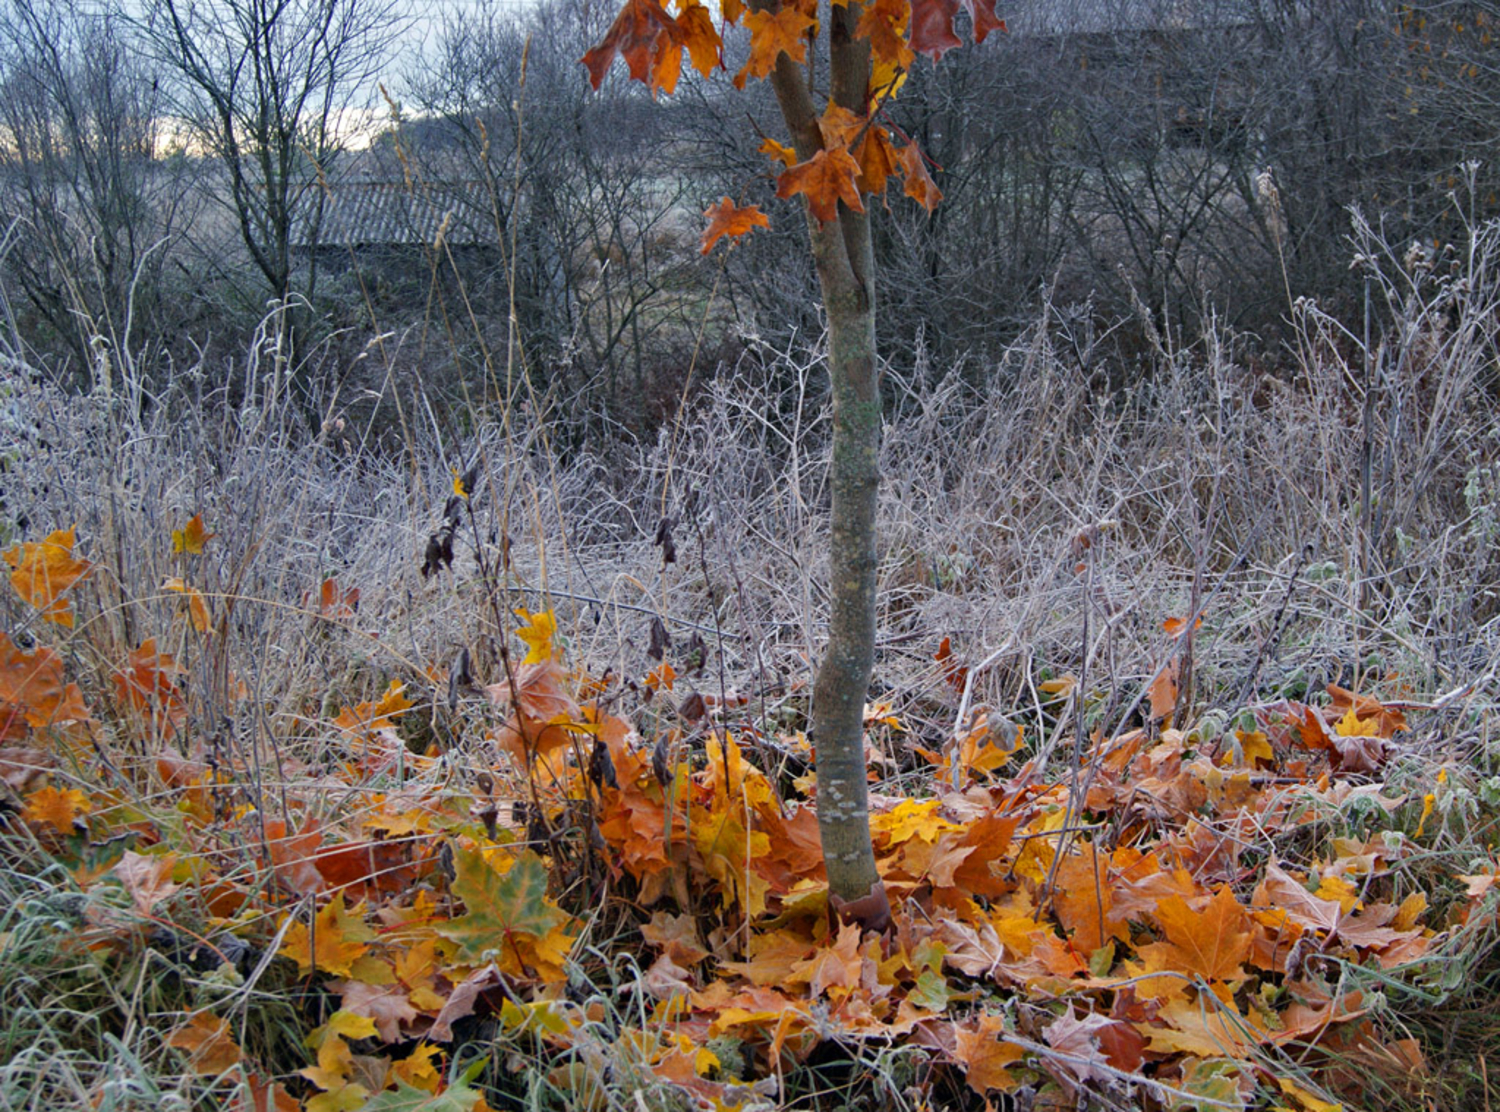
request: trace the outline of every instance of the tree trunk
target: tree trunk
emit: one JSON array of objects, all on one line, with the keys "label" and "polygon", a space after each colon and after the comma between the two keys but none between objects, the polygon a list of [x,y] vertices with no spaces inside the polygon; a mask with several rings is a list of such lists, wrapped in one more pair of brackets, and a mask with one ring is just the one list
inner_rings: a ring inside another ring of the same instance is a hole
[{"label": "tree trunk", "polygon": [[[876,520],[882,416],[875,346],[873,286],[869,283],[872,254],[868,216],[843,210],[838,223],[812,229],[829,330],[829,366],[833,399],[832,500],[830,565],[831,612],[828,644],[814,684],[812,726],[817,755],[818,818],[833,907],[873,928],[883,927],[890,911],[876,867],[869,826],[863,711],[873,664],[876,627]],[[820,261],[824,251],[846,251],[850,265],[826,272]],[[817,247],[819,236],[843,242]]]},{"label": "tree trunk", "polygon": [[[889,904],[876,866],[869,828],[867,770],[864,754],[863,710],[873,665],[876,621],[876,511],[879,481],[878,464],[882,417],[875,347],[874,261],[869,216],[839,203],[837,219],[824,222],[808,211],[810,242],[829,326],[829,369],[834,403],[830,569],[831,612],[828,644],[813,687],[812,730],[817,756],[818,816],[832,909],[843,919],[881,930],[889,923]],[[830,8],[830,84],[833,101],[859,116],[866,114],[870,65],[869,40],[854,35],[863,5],[853,2]],[[823,145],[818,116],[802,67],[782,53],[770,77],[800,161],[810,160]]]}]

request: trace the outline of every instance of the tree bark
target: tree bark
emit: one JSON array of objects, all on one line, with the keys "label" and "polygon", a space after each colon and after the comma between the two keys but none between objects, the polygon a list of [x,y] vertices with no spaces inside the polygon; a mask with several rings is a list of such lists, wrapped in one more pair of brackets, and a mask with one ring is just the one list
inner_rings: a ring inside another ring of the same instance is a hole
[{"label": "tree bark", "polygon": [[[833,395],[832,498],[830,557],[831,610],[828,643],[814,684],[812,726],[817,755],[818,817],[833,906],[870,899],[848,913],[873,927],[882,927],[890,912],[876,867],[870,833],[864,735],[864,707],[873,665],[876,627],[876,520],[882,416],[875,346],[873,289],[866,280],[872,255],[868,216],[841,211],[842,242],[827,248],[852,247],[851,260],[863,264],[826,273],[818,266],[829,327],[829,369]],[[835,238],[840,228],[813,228],[813,237]]]}]

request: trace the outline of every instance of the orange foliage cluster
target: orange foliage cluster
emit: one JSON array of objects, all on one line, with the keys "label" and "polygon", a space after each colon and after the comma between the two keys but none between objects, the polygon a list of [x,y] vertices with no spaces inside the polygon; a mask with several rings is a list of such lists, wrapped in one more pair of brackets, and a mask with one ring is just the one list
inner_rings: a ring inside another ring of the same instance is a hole
[{"label": "orange foliage cluster", "polygon": [[[855,27],[855,38],[869,41],[871,62],[865,108],[860,114],[830,101],[818,123],[820,147],[799,154],[769,138],[762,149],[783,165],[776,191],[782,199],[803,194],[814,217],[825,222],[835,219],[840,201],[853,212],[865,212],[863,194],[882,195],[892,177],[903,179],[903,192],[931,211],[942,197],[916,141],[879,121],[883,106],[897,93],[918,53],[934,59],[963,44],[954,30],[960,7],[966,10],[976,43],[1005,26],[994,12],[994,0],[876,0],[865,7]],[[704,78],[723,67],[723,33],[736,23],[750,33],[750,54],[732,81],[741,89],[749,79],[766,80],[784,58],[790,64],[807,64],[809,44],[820,32],[817,0],[782,0],[749,8],[736,0],[721,5],[719,27],[700,0],[677,0],[675,15],[657,0],[627,0],[605,37],[581,59],[596,90],[617,58],[624,61],[631,77],[656,92],[673,93],[679,80],[684,52]],[[736,239],[755,228],[770,226],[767,218],[755,205],[740,207],[727,197],[704,213],[709,221],[701,243],[705,254],[722,238]]]},{"label": "orange foliage cluster", "polygon": [[[309,1066],[295,1079],[257,1075],[222,1019],[200,1011],[169,1036],[192,1071],[247,1070],[258,1107],[326,1109],[388,1106],[413,1093],[444,1093],[457,1110],[486,1107],[471,1078],[449,1078],[444,1050],[468,1016],[485,1016],[559,1059],[597,1036],[600,1005],[574,1002],[566,970],[602,971],[581,940],[605,922],[642,946],[632,1017],[608,1048],[704,1108],[777,1095],[775,1077],[826,1041],[910,1044],[982,1100],[1031,1082],[1065,1093],[1128,1081],[1145,1107],[1250,1107],[1253,1089],[1272,1087],[1287,1108],[1334,1107],[1266,1070],[1278,1050],[1325,1067],[1325,1087],[1334,1091],[1365,1063],[1421,1061],[1413,1045],[1383,1040],[1364,997],[1341,988],[1346,963],[1393,970],[1420,958],[1477,909],[1496,877],[1464,876],[1455,914],[1430,923],[1425,893],[1399,890],[1391,879],[1422,846],[1404,835],[1333,841],[1330,854],[1295,861],[1263,856],[1267,830],[1285,837],[1357,797],[1388,814],[1408,804],[1362,776],[1387,761],[1407,724],[1401,710],[1333,686],[1327,707],[1285,702],[1216,743],[1155,726],[1091,740],[1079,777],[1057,778],[1028,759],[1023,733],[983,722],[939,750],[909,750],[928,770],[906,795],[872,795],[871,830],[894,921],[883,936],[831,918],[809,774],[792,800],[752,757],[771,750],[751,728],[724,728],[733,700],[648,740],[623,718],[580,703],[607,687],[567,669],[552,613],[519,613],[525,659],[507,663],[476,709],[483,730],[460,761],[412,751],[398,732],[413,703],[394,680],[380,697],[306,724],[325,740],[317,766],[283,754],[287,806],[251,792],[256,762],[237,752],[209,758],[187,731],[176,662],[148,640],[118,668],[115,695],[157,751],[147,793],[172,806],[166,822],[114,790],[19,778],[19,748],[0,749],[0,771],[22,798],[31,838],[72,864],[82,887],[120,886],[130,899],[92,917],[78,944],[114,948],[185,913],[197,938],[248,934],[336,994],[340,1008],[307,1036]],[[39,747],[88,714],[50,650],[23,653],[0,633],[0,740]],[[85,864],[76,848],[124,831],[133,839],[112,862]],[[732,1076],[711,1047],[727,1036],[745,1047],[746,1073]],[[939,685],[962,684],[962,671],[943,647]],[[887,708],[873,708],[869,721],[897,724]],[[806,752],[805,740],[787,737],[776,748]],[[357,810],[328,804],[358,794]]]}]

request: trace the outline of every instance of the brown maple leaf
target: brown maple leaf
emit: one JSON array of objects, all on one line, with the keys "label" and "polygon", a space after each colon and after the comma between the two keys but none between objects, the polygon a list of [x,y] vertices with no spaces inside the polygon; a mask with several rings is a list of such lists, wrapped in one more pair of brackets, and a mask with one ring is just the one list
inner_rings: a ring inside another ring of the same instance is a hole
[{"label": "brown maple leaf", "polygon": [[144,916],[151,914],[155,905],[178,891],[180,886],[169,881],[176,862],[175,855],[152,857],[127,850],[112,870],[130,895],[137,911]]},{"label": "brown maple leaf", "polygon": [[619,56],[626,62],[631,78],[649,84],[654,92],[658,87],[670,94],[675,87],[682,47],[682,35],[675,22],[657,0],[628,0],[603,39],[583,56],[581,62],[587,68],[593,88],[597,90],[615,57]]},{"label": "brown maple leaf", "polygon": [[937,62],[946,51],[962,46],[962,42],[954,31],[954,21],[959,9],[959,0],[913,0],[911,7],[911,30],[910,37],[911,49]]},{"label": "brown maple leaf", "polygon": [[292,832],[287,823],[281,820],[266,820],[263,829],[266,849],[276,878],[294,893],[303,896],[314,896],[324,891],[328,886],[314,860],[322,843],[322,836],[315,820],[309,820],[300,832]]},{"label": "brown maple leaf", "polygon": [[954,22],[961,5],[971,16],[975,44],[980,43],[993,31],[1005,31],[1005,23],[995,15],[994,0],[911,0],[911,49],[938,62],[947,50],[959,47],[963,44],[954,29]]},{"label": "brown maple leaf", "polygon": [[897,160],[905,176],[904,193],[915,200],[931,213],[942,199],[942,193],[929,174],[925,164],[925,159],[914,141],[897,152]]},{"label": "brown maple leaf", "polygon": [[1048,1044],[1068,1057],[1060,1063],[1071,1077],[1081,1082],[1107,1079],[1110,1071],[1099,1068],[1102,1064],[1131,1074],[1142,1064],[1145,1039],[1131,1025],[1097,1013],[1076,1017],[1070,1005],[1068,1013],[1060,1017],[1045,1029],[1043,1034]]},{"label": "brown maple leaf", "polygon": [[642,936],[646,941],[661,948],[664,955],[670,957],[675,964],[683,966],[695,965],[709,954],[699,941],[696,920],[689,914],[675,915],[665,911],[656,911],[651,920],[640,928]]},{"label": "brown maple leaf", "polygon": [[201,1076],[217,1076],[227,1073],[241,1062],[242,1052],[231,1036],[229,1025],[224,1019],[206,1012],[200,1012],[191,1016],[187,1021],[164,1040],[166,1045],[187,1052],[190,1071]]},{"label": "brown maple leaf", "polygon": [[352,1014],[366,1017],[374,1021],[382,1041],[389,1044],[402,1041],[401,1025],[417,1020],[418,1010],[412,1006],[405,988],[399,984],[387,985],[376,985],[357,980],[346,981],[342,993],[342,1009]]},{"label": "brown maple leaf", "polygon": [[1332,932],[1337,928],[1342,914],[1341,907],[1337,901],[1318,897],[1276,864],[1271,862],[1255,892],[1252,904],[1257,910],[1257,919],[1268,924],[1283,921],[1295,924],[1300,928]]}]

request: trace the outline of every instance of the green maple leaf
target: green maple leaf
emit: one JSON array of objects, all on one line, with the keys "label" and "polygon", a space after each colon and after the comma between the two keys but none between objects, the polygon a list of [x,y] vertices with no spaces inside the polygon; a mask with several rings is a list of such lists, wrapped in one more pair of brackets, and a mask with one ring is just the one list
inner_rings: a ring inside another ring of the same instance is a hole
[{"label": "green maple leaf", "polygon": [[361,1108],[360,1112],[471,1112],[482,1094],[462,1081],[456,1082],[440,1094],[432,1094],[412,1087],[398,1080],[397,1089],[380,1093]]},{"label": "green maple leaf", "polygon": [[456,875],[449,890],[463,900],[467,913],[435,929],[443,936],[458,944],[457,960],[471,964],[483,961],[486,952],[501,949],[508,935],[519,933],[542,939],[568,922],[568,916],[546,900],[548,870],[540,858],[530,851],[523,853],[503,876],[491,868],[479,851],[455,848],[454,859]]}]

